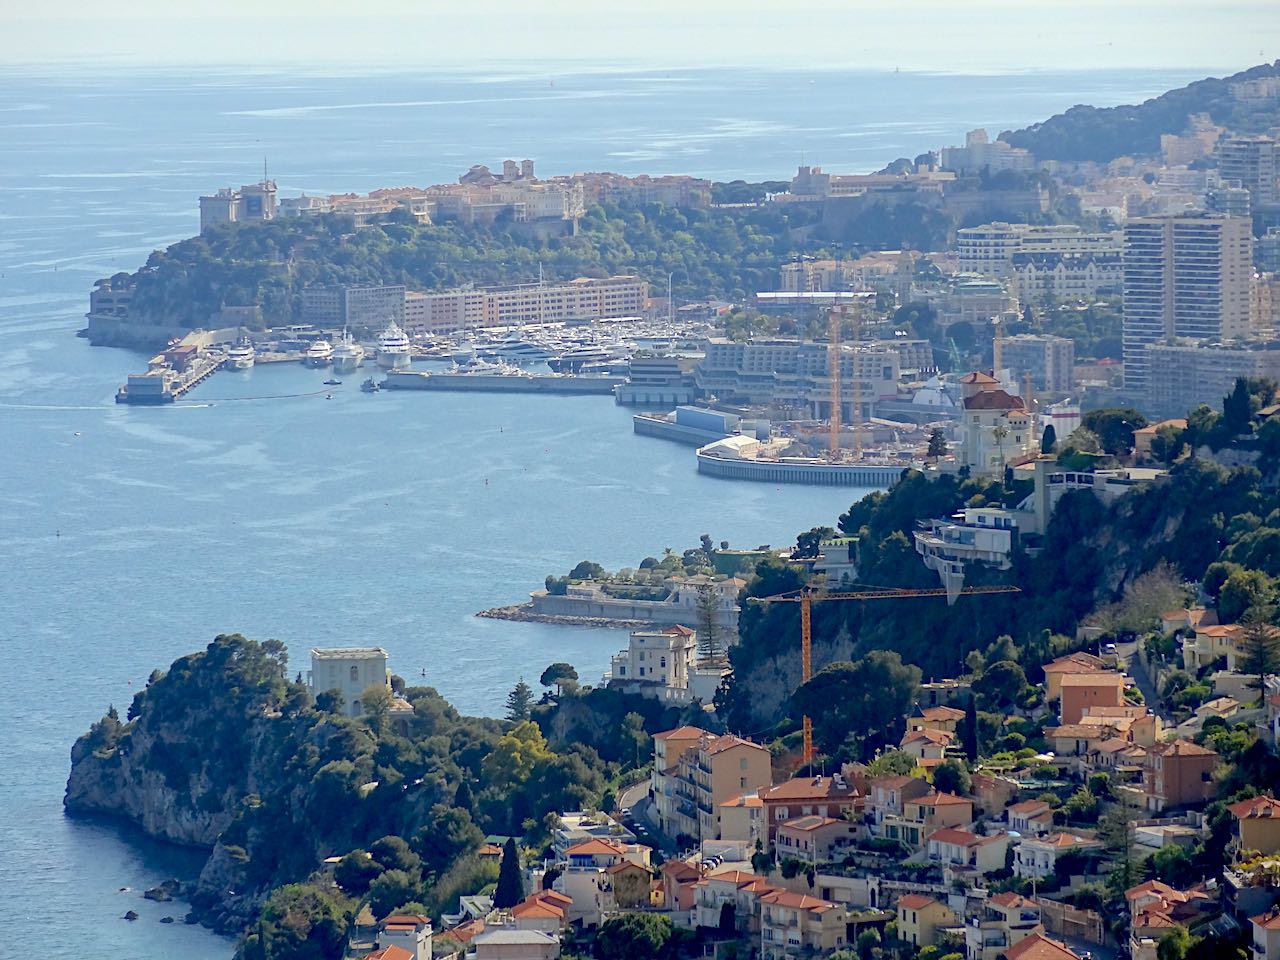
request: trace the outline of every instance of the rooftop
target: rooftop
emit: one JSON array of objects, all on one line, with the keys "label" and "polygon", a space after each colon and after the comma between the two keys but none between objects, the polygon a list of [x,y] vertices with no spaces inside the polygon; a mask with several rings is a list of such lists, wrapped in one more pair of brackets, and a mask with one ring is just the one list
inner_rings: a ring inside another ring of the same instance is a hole
[{"label": "rooftop", "polygon": [[938,903],[935,899],[927,896],[916,894],[906,894],[899,898],[897,904],[900,907],[912,910],[920,910],[925,908],[931,904]]},{"label": "rooftop", "polygon": [[1079,956],[1063,943],[1034,932],[1004,952],[1005,960],[1080,960]]},{"label": "rooftop", "polygon": [[857,796],[858,790],[847,781],[844,787],[837,786],[834,777],[826,776],[796,777],[779,784],[760,790],[759,794],[762,801],[773,802],[791,800],[820,799]]},{"label": "rooftop", "polygon": [[1229,806],[1228,810],[1238,819],[1280,819],[1280,802],[1271,797],[1265,796],[1261,796],[1237,802]]},{"label": "rooftop", "polygon": [[388,654],[386,650],[380,647],[351,647],[349,648],[313,648],[310,653],[313,660],[329,660],[368,659],[376,657],[388,658]]},{"label": "rooftop", "polygon": [[668,731],[659,733],[654,735],[654,740],[683,739],[696,739],[708,733],[699,727],[685,725]]}]

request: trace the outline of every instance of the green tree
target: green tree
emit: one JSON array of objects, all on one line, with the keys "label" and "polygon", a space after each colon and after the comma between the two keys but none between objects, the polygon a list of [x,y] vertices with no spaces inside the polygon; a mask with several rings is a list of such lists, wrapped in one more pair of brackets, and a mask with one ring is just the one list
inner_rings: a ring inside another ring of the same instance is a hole
[{"label": "green tree", "polygon": [[933,782],[936,789],[940,791],[957,795],[967,795],[971,788],[971,779],[969,771],[963,763],[953,759],[949,759],[944,761],[935,768]]},{"label": "green tree", "polygon": [[1103,451],[1114,456],[1125,456],[1132,451],[1134,444],[1134,431],[1146,426],[1148,421],[1141,413],[1131,408],[1107,408],[1088,412],[1082,419],[1082,426],[1097,435]]},{"label": "green tree", "polygon": [[368,852],[358,848],[348,853],[341,858],[334,869],[334,880],[343,891],[354,896],[359,896],[365,893],[374,879],[382,873],[384,869],[378,862],[374,861]]},{"label": "green tree", "polygon": [[414,852],[403,838],[395,835],[387,835],[375,841],[369,848],[369,855],[383,868],[389,870],[401,870],[414,875],[420,874],[422,866],[421,858]]},{"label": "green tree", "polygon": [[390,688],[385,684],[379,684],[375,683],[364,690],[360,698],[362,710],[365,720],[376,735],[381,736],[385,731],[390,715],[394,700]]},{"label": "green tree", "polygon": [[507,719],[517,723],[529,720],[533,698],[532,690],[522,677],[508,695],[506,703],[507,707]]},{"label": "green tree", "polygon": [[346,932],[351,913],[329,894],[309,884],[290,884],[275,890],[262,907],[257,928],[246,940],[238,952],[242,960],[328,960],[341,955],[346,941]]},{"label": "green tree", "polygon": [[570,580],[595,580],[604,579],[607,575],[607,571],[600,564],[590,561],[585,560],[580,562],[570,571],[569,576]]},{"label": "green tree", "polygon": [[368,894],[369,906],[377,919],[384,918],[402,905],[418,898],[421,894],[421,884],[417,877],[404,870],[387,870],[370,883]]},{"label": "green tree", "polygon": [[466,777],[463,777],[459,782],[455,792],[453,807],[459,810],[465,811],[469,814],[474,813],[474,799],[473,792]]},{"label": "green tree", "polygon": [[915,757],[901,750],[894,749],[883,752],[873,758],[867,765],[867,775],[872,778],[888,776],[901,776],[910,775],[917,766],[917,761]]},{"label": "green tree", "polygon": [[1051,423],[1046,426],[1041,439],[1041,453],[1047,455],[1053,453],[1055,447],[1057,442],[1056,430],[1055,425]]},{"label": "green tree", "polygon": [[1168,930],[1160,939],[1157,945],[1157,960],[1187,960],[1188,954],[1196,943],[1185,926],[1179,924]]},{"label": "green tree", "polygon": [[814,558],[820,555],[822,541],[833,537],[836,532],[831,526],[818,526],[798,535],[796,548],[792,556],[799,558]]},{"label": "green tree", "polygon": [[973,688],[989,707],[996,708],[1008,706],[1016,702],[1027,684],[1025,674],[1020,665],[1011,660],[1002,660],[988,665],[973,682]]},{"label": "green tree", "polygon": [[504,846],[497,885],[494,894],[494,906],[499,909],[507,909],[519,903],[524,897],[523,876],[519,854],[514,838],[508,837]]},{"label": "green tree", "polygon": [[595,946],[596,957],[600,960],[651,960],[662,955],[666,946],[672,935],[672,923],[667,917],[649,913],[629,913],[604,921],[597,932]]},{"label": "green tree", "polygon": [[476,825],[468,811],[438,804],[430,809],[427,821],[423,828],[414,835],[413,846],[422,859],[425,870],[430,873],[441,874],[454,862],[470,851],[478,849],[484,840],[484,834]]},{"label": "green tree", "polygon": [[926,456],[931,459],[936,463],[939,458],[946,455],[948,451],[945,435],[940,428],[934,428],[930,433],[926,452]]},{"label": "green tree", "polygon": [[577,671],[571,664],[563,662],[555,662],[548,666],[540,676],[540,684],[545,687],[556,686],[558,694],[564,681],[568,680],[577,681],[579,677]]},{"label": "green tree", "polygon": [[873,650],[855,663],[839,662],[828,665],[794,693],[791,699],[792,713],[798,718],[805,714],[813,719],[815,735],[824,753],[834,754],[850,736],[857,742],[860,755],[865,756],[884,743],[898,740],[894,734],[903,724],[903,719],[915,698],[921,678],[920,668],[904,663],[896,651]]},{"label": "green tree", "polygon": [[1218,599],[1218,614],[1220,622],[1229,623],[1238,622],[1250,608],[1270,606],[1274,602],[1276,593],[1274,580],[1258,570],[1241,570],[1228,576],[1220,591]]},{"label": "green tree", "polygon": [[1166,424],[1157,428],[1151,443],[1151,454],[1157,461],[1166,466],[1170,466],[1181,456],[1187,445],[1186,440],[1187,429],[1171,424]]},{"label": "green tree", "polygon": [[623,717],[622,728],[622,739],[629,749],[628,755],[636,769],[642,765],[642,757],[650,743],[650,738],[644,727],[644,719],[641,714],[634,712],[629,712]]},{"label": "green tree", "polygon": [[1243,631],[1241,642],[1241,658],[1238,664],[1239,672],[1253,677],[1249,685],[1257,690],[1260,701],[1266,697],[1266,679],[1280,671],[1280,632],[1270,622],[1274,614],[1272,609],[1254,607],[1247,611],[1241,620]]},{"label": "green tree", "polygon": [[1222,426],[1233,435],[1249,432],[1253,415],[1258,408],[1255,404],[1255,399],[1251,394],[1248,381],[1241,376],[1235,380],[1231,393],[1224,398],[1222,407],[1223,411]]},{"label": "green tree", "polygon": [[723,631],[720,624],[719,595],[712,583],[702,583],[697,587],[696,614],[698,624],[697,635],[698,656],[703,660],[721,660],[724,655]]}]

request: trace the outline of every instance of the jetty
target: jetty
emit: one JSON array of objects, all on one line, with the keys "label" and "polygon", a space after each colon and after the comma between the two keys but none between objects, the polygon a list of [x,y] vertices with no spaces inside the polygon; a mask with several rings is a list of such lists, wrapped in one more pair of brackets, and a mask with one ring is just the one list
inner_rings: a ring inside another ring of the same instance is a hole
[{"label": "jetty", "polygon": [[622,376],[513,373],[460,373],[442,372],[434,373],[406,370],[388,371],[382,386],[391,389],[494,392],[503,393],[533,393],[579,395],[612,395],[615,387],[626,380]]},{"label": "jetty", "polygon": [[174,343],[149,361],[148,370],[143,373],[129,375],[126,383],[119,388],[116,395],[116,403],[154,405],[172,403],[208,378],[224,364],[225,356],[221,351],[204,347],[197,336],[192,334]]}]

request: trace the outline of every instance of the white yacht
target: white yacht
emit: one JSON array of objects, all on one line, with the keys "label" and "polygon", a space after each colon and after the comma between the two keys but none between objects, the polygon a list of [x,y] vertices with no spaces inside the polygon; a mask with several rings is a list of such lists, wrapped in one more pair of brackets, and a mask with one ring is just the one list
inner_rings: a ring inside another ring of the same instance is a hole
[{"label": "white yacht", "polygon": [[334,351],[329,341],[321,339],[314,342],[307,348],[303,358],[304,365],[311,367],[321,368],[327,366],[332,362]]},{"label": "white yacht", "polygon": [[256,352],[252,343],[245,338],[227,348],[225,366],[230,369],[248,369],[254,366],[256,357]]},{"label": "white yacht", "polygon": [[392,321],[383,334],[380,340],[377,356],[378,367],[389,370],[409,368],[412,359],[410,341],[399,325]]},{"label": "white yacht", "polygon": [[498,342],[481,351],[480,356],[484,359],[495,359],[518,365],[543,363],[552,358],[553,351],[540,344],[516,338],[509,338]]},{"label": "white yacht", "polygon": [[554,371],[560,373],[577,373],[586,364],[599,364],[629,358],[629,351],[614,345],[583,344],[575,346],[558,355],[548,359],[547,364]]},{"label": "white yacht", "polygon": [[362,366],[365,356],[365,348],[345,331],[342,338],[333,350],[332,358],[335,372],[351,372]]}]

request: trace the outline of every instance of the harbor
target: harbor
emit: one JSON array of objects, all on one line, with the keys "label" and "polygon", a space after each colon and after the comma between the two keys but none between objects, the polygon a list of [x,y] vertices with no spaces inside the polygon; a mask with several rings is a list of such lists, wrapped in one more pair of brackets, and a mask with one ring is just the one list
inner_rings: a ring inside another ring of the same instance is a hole
[{"label": "harbor", "polygon": [[381,384],[382,388],[396,390],[431,390],[580,395],[612,395],[617,387],[626,382],[626,377],[603,375],[536,374],[519,370],[499,372],[434,372],[402,370],[388,372]]}]

